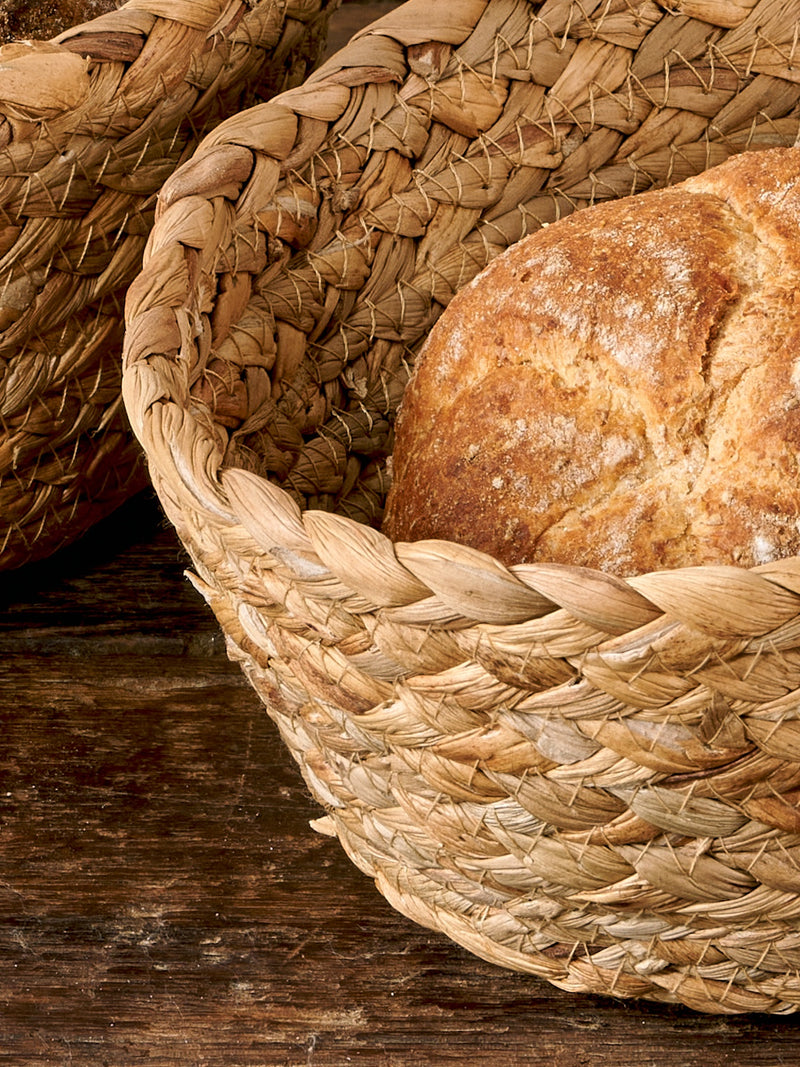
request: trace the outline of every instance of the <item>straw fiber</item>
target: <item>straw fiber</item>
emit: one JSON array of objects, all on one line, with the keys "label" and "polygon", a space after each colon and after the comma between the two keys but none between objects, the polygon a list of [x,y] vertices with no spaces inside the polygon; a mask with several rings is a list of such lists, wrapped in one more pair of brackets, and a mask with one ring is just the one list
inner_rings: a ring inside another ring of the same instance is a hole
[{"label": "straw fiber", "polygon": [[194,583],[215,611],[234,656],[260,695],[325,812],[315,828],[333,835],[398,910],[498,964],[532,973],[567,990],[655,999],[710,1012],[795,1012],[800,1003],[800,559],[750,572],[735,568],[690,569],[619,579],[562,565],[503,566],[485,554],[444,542],[392,544],[379,530],[394,415],[418,347],[449,298],[508,243],[578,207],[685,177],[740,150],[794,142],[800,128],[800,67],[795,66],[799,3],[688,1],[668,10],[650,2],[412,0],[356,37],[299,88],[222,123],[164,187],[142,269],[127,297],[123,395],[161,501],[195,561]]},{"label": "straw fiber", "polygon": [[124,292],[139,270],[159,186],[194,149],[201,136],[227,115],[300,82],[322,51],[327,16],[339,0],[133,0],[47,42],[9,42],[0,49],[0,570],[53,552],[146,483],[146,475],[122,409],[120,379]]}]

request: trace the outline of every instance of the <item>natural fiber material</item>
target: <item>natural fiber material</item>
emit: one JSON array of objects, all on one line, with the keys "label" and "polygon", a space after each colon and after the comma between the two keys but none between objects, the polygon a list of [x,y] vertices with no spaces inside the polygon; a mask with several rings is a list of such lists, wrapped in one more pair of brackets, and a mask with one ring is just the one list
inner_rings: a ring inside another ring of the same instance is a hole
[{"label": "natural fiber material", "polygon": [[73,538],[147,482],[138,448],[127,427],[119,395],[124,289],[138,273],[159,187],[207,131],[227,115],[301,81],[322,51],[327,17],[339,0],[168,0],[131,0],[122,7],[66,32],[52,42],[8,43],[0,53],[0,570],[45,555]]},{"label": "natural fiber material", "polygon": [[166,186],[141,273],[129,291],[123,384],[126,405],[162,501],[196,564],[195,580],[326,813],[316,827],[336,836],[396,907],[491,961],[538,975],[566,989],[679,1003],[707,1012],[794,1012],[800,1005],[800,559],[750,572],[734,568],[692,569],[621,579],[564,566],[503,566],[484,554],[442,541],[394,545],[378,531],[395,413],[417,347],[451,295],[512,240],[589,202],[676,180],[743,149],[794,142],[800,128],[800,75],[794,65],[800,5],[688,2],[668,11],[652,3],[497,0],[412,1],[364,32],[298,89],[222,124]]}]

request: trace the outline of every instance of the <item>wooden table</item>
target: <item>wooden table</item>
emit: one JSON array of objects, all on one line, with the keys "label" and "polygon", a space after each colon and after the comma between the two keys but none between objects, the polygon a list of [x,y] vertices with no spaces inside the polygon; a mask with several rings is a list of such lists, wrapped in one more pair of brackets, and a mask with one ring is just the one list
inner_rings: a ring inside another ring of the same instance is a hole
[{"label": "wooden table", "polygon": [[[308,822],[320,814],[254,693],[227,658],[215,620],[184,577],[187,559],[149,492],[133,501],[72,549],[0,580],[0,1067],[50,1064],[74,1067],[327,1067],[351,1064],[396,1067],[473,1064],[632,1067],[796,1067],[800,1062],[800,1017],[701,1017],[683,1009],[570,996],[534,979],[497,969],[394,913],[334,841],[312,832]],[[347,3],[333,26],[332,47],[340,45],[353,30],[394,3]]]},{"label": "wooden table", "polygon": [[545,983],[492,966],[394,913],[333,840],[314,833],[308,823],[320,814],[257,697],[227,658],[214,618],[183,575],[188,561],[151,495],[145,493],[53,560],[1,578],[0,600],[0,1065],[56,1064],[73,1067],[327,1067],[351,1064],[384,1067],[478,1064],[631,1067],[796,1067],[800,1062],[800,1017],[706,1017],[676,1008],[566,995]]}]

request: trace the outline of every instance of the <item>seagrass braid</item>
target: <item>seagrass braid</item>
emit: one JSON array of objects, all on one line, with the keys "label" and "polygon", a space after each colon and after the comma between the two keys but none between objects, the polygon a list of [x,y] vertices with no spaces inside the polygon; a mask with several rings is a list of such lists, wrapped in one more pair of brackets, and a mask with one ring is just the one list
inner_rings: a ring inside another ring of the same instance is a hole
[{"label": "seagrass braid", "polygon": [[121,404],[119,359],[122,343],[124,291],[139,269],[159,186],[204,134],[229,113],[299,82],[319,57],[333,0],[268,0],[228,3],[218,0],[130,0],[120,8],[67,31],[51,42],[10,43],[0,48],[0,484],[0,570],[49,554],[146,484],[146,475]]},{"label": "seagrass braid", "polygon": [[333,835],[397,908],[494,962],[538,975],[567,989],[682,1003],[698,1010],[794,1012],[800,1003],[800,722],[800,561],[792,558],[760,569],[698,568],[620,579],[567,566],[503,566],[487,555],[443,541],[394,544],[378,532],[394,416],[417,346],[445,303],[498,251],[527,231],[597,199],[668,182],[744,148],[792,142],[798,133],[797,86],[790,80],[797,12],[702,5],[668,13],[654,6],[457,2],[433,9],[415,0],[360,35],[299,88],[221,124],[165,185],[142,267],[127,299],[123,396],[161,501],[193,558],[193,577],[326,814],[316,828]]}]

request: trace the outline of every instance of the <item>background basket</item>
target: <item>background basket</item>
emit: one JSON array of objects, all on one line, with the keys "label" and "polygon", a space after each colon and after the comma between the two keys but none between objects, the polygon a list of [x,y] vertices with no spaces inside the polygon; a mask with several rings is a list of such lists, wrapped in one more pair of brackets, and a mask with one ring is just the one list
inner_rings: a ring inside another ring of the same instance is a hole
[{"label": "background basket", "polygon": [[67,31],[51,42],[8,43],[0,51],[0,570],[49,554],[147,483],[139,450],[127,426],[119,394],[124,292],[138,271],[159,187],[210,128],[227,115],[301,81],[322,53],[327,17],[339,0],[131,0],[118,9]]},{"label": "background basket", "polygon": [[417,348],[450,296],[507,244],[578,206],[686,177],[742,149],[794,142],[800,126],[794,57],[800,7],[762,0],[751,7],[699,0],[668,11],[652,3],[495,0],[411,1],[357,36],[301,87],[223,123],[165,186],[141,273],[128,293],[123,385],[126,404],[161,500],[195,562],[195,580],[326,814],[315,827],[333,835],[399,910],[498,964],[532,973],[569,990],[649,998],[713,1012],[794,1012],[800,1004],[800,727],[796,692],[800,678],[800,560],[788,560],[756,572],[721,567],[658,573],[624,580],[562,566],[504,567],[486,555],[442,541],[394,545],[378,531],[394,415]]}]

